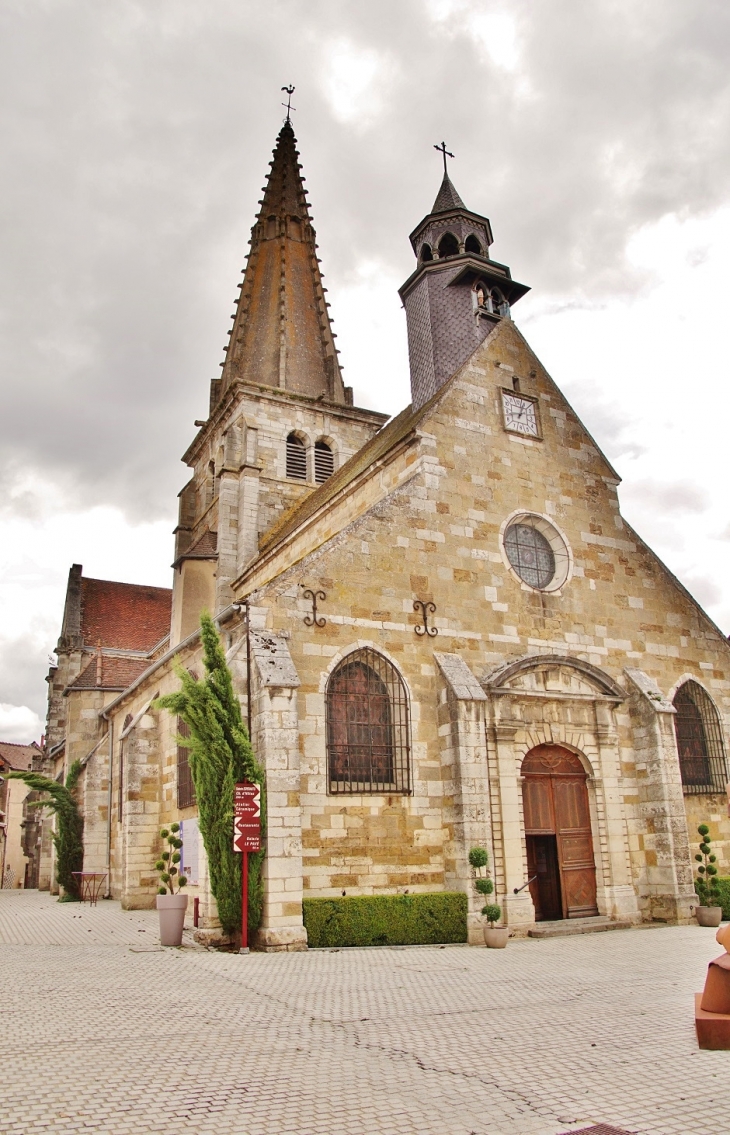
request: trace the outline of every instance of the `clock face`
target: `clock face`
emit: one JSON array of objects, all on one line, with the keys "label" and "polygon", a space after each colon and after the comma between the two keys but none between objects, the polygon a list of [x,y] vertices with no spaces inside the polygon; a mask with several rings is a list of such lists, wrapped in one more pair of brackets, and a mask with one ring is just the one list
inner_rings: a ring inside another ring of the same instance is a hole
[{"label": "clock face", "polygon": [[536,403],[531,399],[503,390],[502,395],[503,403],[504,423],[506,429],[527,436],[540,437]]}]

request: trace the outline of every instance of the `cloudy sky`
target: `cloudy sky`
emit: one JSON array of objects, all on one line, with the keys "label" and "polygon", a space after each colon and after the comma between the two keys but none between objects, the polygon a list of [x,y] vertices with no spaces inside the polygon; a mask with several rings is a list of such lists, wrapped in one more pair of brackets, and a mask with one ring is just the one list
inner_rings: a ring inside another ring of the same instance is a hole
[{"label": "cloudy sky", "polygon": [[433,144],[444,138],[454,154],[452,177],[467,206],[492,218],[495,256],[533,289],[514,312],[516,321],[622,476],[623,512],[726,632],[730,631],[729,388],[725,341],[730,295],[730,7],[725,0],[285,0],[0,0],[0,226],[0,738],[25,741],[40,735],[48,657],[57,641],[69,565],[80,561],[86,575],[169,586],[177,493],[187,477],[179,459],[206,409],[209,379],[218,375],[250,228],[282,115],[280,87],[295,83],[295,122],[345,374],[360,404],[395,413],[409,401],[405,322],[396,290],[414,267],[407,234],[431,206],[441,175]]}]

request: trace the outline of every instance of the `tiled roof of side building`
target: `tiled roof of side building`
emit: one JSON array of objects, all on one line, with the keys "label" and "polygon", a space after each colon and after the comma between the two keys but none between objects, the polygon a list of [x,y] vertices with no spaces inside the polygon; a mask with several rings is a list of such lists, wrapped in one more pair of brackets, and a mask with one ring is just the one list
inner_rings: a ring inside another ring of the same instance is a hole
[{"label": "tiled roof of side building", "polygon": [[292,508],[282,515],[276,523],[262,537],[260,543],[260,553],[267,552],[281,542],[299,526],[350,484],[362,473],[386,456],[388,452],[409,435],[418,425],[445,391],[447,384],[442,386],[431,399],[414,412],[410,405],[378,432],[339,469],[318,488],[306,496]]},{"label": "tiled roof of side building", "polygon": [[70,685],[68,689],[101,689],[124,690],[136,680],[150,665],[149,659],[116,657],[102,654],[95,657],[91,661]]},{"label": "tiled roof of side building", "polygon": [[187,551],[182,558],[190,558],[194,557],[207,558],[211,558],[217,555],[217,533],[207,529],[192,546]]},{"label": "tiled roof of side building", "polygon": [[0,758],[5,765],[15,770],[26,770],[31,767],[33,758],[42,752],[36,743],[24,744],[0,741]]},{"label": "tiled roof of side building", "polygon": [[133,650],[149,650],[170,632],[172,593],[170,589],[87,578],[81,580],[82,594],[81,628],[84,644],[93,647],[99,646]]}]

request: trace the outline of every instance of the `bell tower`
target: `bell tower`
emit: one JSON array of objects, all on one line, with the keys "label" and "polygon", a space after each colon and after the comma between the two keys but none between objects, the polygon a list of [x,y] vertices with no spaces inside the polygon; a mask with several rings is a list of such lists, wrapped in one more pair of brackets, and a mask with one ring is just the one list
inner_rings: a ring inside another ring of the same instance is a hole
[{"label": "bell tower", "polygon": [[416,269],[398,291],[406,310],[413,409],[418,409],[452,376],[501,320],[510,318],[511,308],[530,288],[513,280],[509,267],[491,259],[489,252],[493,239],[489,219],[467,209],[450,179],[446,166],[447,152],[442,142],[444,169],[443,181],[431,211],[410,234],[410,241],[418,262]]}]

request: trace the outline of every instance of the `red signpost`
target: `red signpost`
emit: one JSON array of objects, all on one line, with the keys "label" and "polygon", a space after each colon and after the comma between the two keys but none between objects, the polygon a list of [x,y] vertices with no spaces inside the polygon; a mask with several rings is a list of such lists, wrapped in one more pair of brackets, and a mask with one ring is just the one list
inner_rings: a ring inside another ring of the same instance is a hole
[{"label": "red signpost", "polygon": [[236,784],[234,794],[234,832],[233,845],[234,851],[242,853],[242,900],[241,951],[248,951],[248,854],[260,851],[260,822],[261,818],[260,799],[260,786],[256,783],[244,781]]}]

